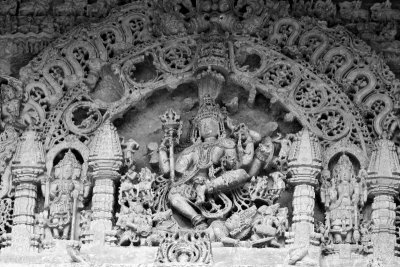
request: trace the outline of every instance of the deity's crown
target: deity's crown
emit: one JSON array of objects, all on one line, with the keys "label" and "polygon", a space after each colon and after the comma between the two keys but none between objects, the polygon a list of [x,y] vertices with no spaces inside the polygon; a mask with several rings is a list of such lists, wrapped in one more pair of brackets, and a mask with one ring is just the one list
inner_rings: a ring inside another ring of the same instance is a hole
[{"label": "deity's crown", "polygon": [[216,104],[214,99],[209,95],[205,95],[203,98],[202,103],[197,114],[194,119],[194,122],[197,124],[202,120],[206,118],[213,118],[217,120],[217,121],[221,121],[223,119],[223,115],[220,108],[218,104]]},{"label": "deity's crown", "polygon": [[334,172],[339,175],[343,173],[346,173],[351,174],[353,171],[353,165],[350,159],[347,155],[343,154],[339,159],[335,167],[334,168]]},{"label": "deity's crown", "polygon": [[81,168],[81,164],[80,163],[76,158],[74,154],[73,154],[71,150],[67,150],[69,151],[64,155],[64,158],[54,167],[57,168],[63,167],[69,165],[73,167],[74,169],[77,168]]}]

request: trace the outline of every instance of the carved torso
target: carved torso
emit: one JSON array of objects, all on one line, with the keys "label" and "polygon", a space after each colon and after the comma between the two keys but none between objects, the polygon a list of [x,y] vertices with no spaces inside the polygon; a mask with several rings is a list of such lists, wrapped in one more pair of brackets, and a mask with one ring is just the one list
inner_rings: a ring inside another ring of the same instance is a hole
[{"label": "carved torso", "polygon": [[182,152],[180,156],[177,161],[176,167],[176,171],[184,174],[182,178],[177,184],[182,184],[189,181],[198,173],[206,175],[208,170],[211,166],[215,166],[219,164],[222,157],[226,154],[226,150],[235,148],[235,144],[233,140],[223,138],[218,140],[207,142],[203,142],[199,144],[194,145]]},{"label": "carved torso", "polygon": [[56,180],[52,186],[54,197],[51,202],[50,207],[50,213],[51,215],[55,215],[60,214],[60,215],[69,213],[71,212],[72,198],[71,193],[74,189],[74,185],[72,181],[68,180]]}]

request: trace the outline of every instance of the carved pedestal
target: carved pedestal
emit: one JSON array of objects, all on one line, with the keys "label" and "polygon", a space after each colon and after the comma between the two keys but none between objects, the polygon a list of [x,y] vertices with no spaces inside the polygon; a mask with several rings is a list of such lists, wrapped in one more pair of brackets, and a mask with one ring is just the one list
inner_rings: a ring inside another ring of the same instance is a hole
[{"label": "carved pedestal", "polygon": [[13,228],[11,234],[11,251],[15,252],[26,251],[30,249],[30,239],[33,233],[34,227],[34,214],[36,203],[37,193],[38,175],[44,171],[44,155],[42,146],[35,131],[27,131],[22,136],[17,149],[12,165],[13,180],[16,185],[15,196]]},{"label": "carved pedestal", "polygon": [[292,226],[295,246],[308,246],[310,243],[310,239],[314,232],[314,217],[315,195],[314,188],[317,184],[316,176],[320,171],[322,167],[321,162],[321,157],[320,146],[317,138],[306,129],[298,133],[292,145],[289,156],[289,173],[291,176],[288,182],[295,186],[293,198],[293,222]]},{"label": "carved pedestal", "polygon": [[93,196],[92,201],[92,215],[91,230],[94,234],[94,241],[102,243],[104,242],[105,232],[112,230],[112,223],[114,199],[114,192],[115,188],[113,180],[121,178],[118,172],[122,164],[122,152],[119,137],[114,126],[107,120],[96,133],[90,145],[89,165],[92,169],[92,176],[94,180]]}]

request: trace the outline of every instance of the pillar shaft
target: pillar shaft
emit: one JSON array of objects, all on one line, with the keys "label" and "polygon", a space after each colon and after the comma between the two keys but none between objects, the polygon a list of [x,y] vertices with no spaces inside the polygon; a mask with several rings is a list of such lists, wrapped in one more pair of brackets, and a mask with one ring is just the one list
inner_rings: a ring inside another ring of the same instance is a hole
[{"label": "pillar shaft", "polygon": [[396,206],[394,202],[394,196],[398,195],[400,180],[400,167],[397,147],[394,142],[388,139],[386,135],[382,135],[382,138],[376,141],[372,152],[368,170],[368,175],[366,180],[368,185],[368,195],[373,198],[371,220],[373,224],[371,238],[374,257],[382,259],[384,264],[398,261],[394,258],[395,252],[396,240],[395,229],[395,219],[396,215],[395,210]]},{"label": "pillar shaft", "polygon": [[314,188],[318,183],[316,178],[322,168],[321,160],[322,162],[321,148],[317,137],[307,129],[304,129],[296,135],[289,151],[288,163],[290,178],[288,182],[294,186],[293,203],[293,214],[292,231],[291,235],[295,246],[304,246],[308,247],[311,243],[311,239],[314,235],[314,217],[315,195]]},{"label": "pillar shaft", "polygon": [[11,245],[10,252],[15,253],[19,253],[31,250],[30,245],[30,239],[34,232],[35,211],[37,194],[38,177],[44,170],[45,164],[44,155],[44,151],[38,135],[34,130],[28,130],[23,133],[17,146],[16,152],[11,163],[11,169],[13,176],[13,182],[16,186],[15,190],[14,213],[13,226],[11,232]]},{"label": "pillar shaft", "polygon": [[115,188],[114,179],[119,179],[120,176],[118,172],[102,168],[92,174],[95,181],[93,190],[92,207],[93,214],[92,215],[91,230],[94,234],[93,237],[95,241],[100,242],[104,242],[105,232],[112,230],[112,225],[114,206],[114,196]]},{"label": "pillar shaft", "polygon": [[373,244],[373,253],[375,257],[384,258],[388,262],[394,259],[396,239],[395,230],[395,219],[396,215],[395,211],[396,205],[395,205],[393,196],[387,195],[379,195],[374,197],[374,200],[372,206],[372,210],[371,219],[373,223],[372,235],[371,237]]},{"label": "pillar shaft", "polygon": [[34,226],[34,212],[36,204],[37,191],[37,187],[35,184],[27,183],[21,183],[16,186],[15,194],[13,226],[11,234],[12,241],[11,250],[17,252],[21,252],[25,251],[30,250],[30,239],[33,234]]},{"label": "pillar shaft", "polygon": [[114,201],[114,181],[111,179],[103,179],[99,180],[96,180],[93,191],[92,206],[93,215],[92,216],[94,220],[99,219],[104,219],[111,220],[112,216]]},{"label": "pillar shaft", "polygon": [[122,165],[123,159],[123,155],[119,136],[115,128],[109,120],[106,120],[103,124],[97,131],[90,144],[89,166],[92,168],[92,176],[95,183],[93,191],[92,206],[92,220],[90,229],[93,233],[94,241],[97,243],[104,243],[105,232],[112,230],[115,185],[113,180],[120,179],[119,171]]},{"label": "pillar shaft", "polygon": [[315,196],[314,187],[306,184],[296,185],[295,188],[293,198],[293,224],[292,224],[294,235],[294,245],[307,245],[310,243],[310,239],[311,235],[314,231],[314,217]]}]

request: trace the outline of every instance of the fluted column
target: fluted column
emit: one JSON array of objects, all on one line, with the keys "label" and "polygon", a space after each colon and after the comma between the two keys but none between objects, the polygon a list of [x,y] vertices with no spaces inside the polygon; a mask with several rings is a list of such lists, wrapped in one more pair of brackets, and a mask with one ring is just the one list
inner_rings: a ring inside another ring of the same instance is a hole
[{"label": "fluted column", "polygon": [[13,225],[11,235],[11,246],[10,251],[18,253],[30,250],[30,239],[33,233],[34,215],[34,211],[36,206],[38,178],[38,175],[44,172],[45,165],[44,156],[44,151],[42,145],[36,132],[32,130],[27,130],[22,136],[18,145],[11,167],[13,178],[13,182],[16,186],[15,192],[14,213]]},{"label": "fluted column", "polygon": [[104,242],[104,236],[106,232],[112,229],[112,224],[114,200],[114,194],[115,188],[114,181],[121,178],[119,171],[122,165],[122,149],[116,129],[110,121],[106,121],[97,131],[89,147],[90,151],[89,160],[89,165],[92,170],[92,176],[94,180],[93,196],[92,201],[92,215],[91,230],[94,234],[94,242]]},{"label": "fluted column", "polygon": [[397,154],[395,144],[391,141],[386,139],[382,139],[375,142],[375,147],[372,153],[369,165],[367,179],[369,196],[373,198],[371,220],[373,224],[372,233],[373,252],[375,257],[379,257],[387,263],[394,260],[396,238],[395,231],[395,210],[396,206],[393,198],[398,194],[398,190],[400,183],[400,170],[399,159]]},{"label": "fluted column", "polygon": [[311,133],[308,129],[304,129],[297,134],[291,147],[288,159],[289,173],[289,183],[295,186],[293,198],[293,215],[292,226],[294,238],[294,245],[299,246],[308,246],[310,243],[310,239],[314,231],[314,217],[315,195],[314,188],[318,182],[316,177],[322,168],[321,160],[322,160],[320,144],[316,136]]}]

